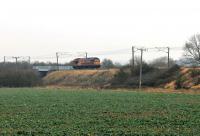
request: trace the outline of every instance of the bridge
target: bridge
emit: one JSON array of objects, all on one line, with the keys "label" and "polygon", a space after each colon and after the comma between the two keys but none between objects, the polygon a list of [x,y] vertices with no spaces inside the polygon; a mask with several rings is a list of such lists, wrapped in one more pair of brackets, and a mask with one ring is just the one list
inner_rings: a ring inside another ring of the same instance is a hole
[{"label": "bridge", "polygon": [[33,66],[33,69],[39,72],[41,76],[43,76],[47,75],[48,72],[60,70],[73,70],[73,67],[71,66]]}]

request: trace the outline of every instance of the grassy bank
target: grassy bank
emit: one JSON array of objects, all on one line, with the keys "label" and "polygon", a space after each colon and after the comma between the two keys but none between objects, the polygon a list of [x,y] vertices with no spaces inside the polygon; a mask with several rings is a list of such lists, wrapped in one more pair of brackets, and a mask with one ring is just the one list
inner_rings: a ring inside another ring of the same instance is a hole
[{"label": "grassy bank", "polygon": [[171,135],[198,135],[200,131],[200,95],[184,94],[171,94],[153,93],[137,92],[103,91],[99,92],[94,90],[86,90],[42,89],[34,89],[24,88],[22,89],[0,89],[0,135],[14,135],[12,134],[21,135],[97,135],[158,135],[162,134]]},{"label": "grassy bank", "polygon": [[101,86],[102,87],[107,86],[112,83],[111,82],[114,76],[118,71],[118,69],[110,69],[106,70],[77,70],[59,71],[53,72],[48,74],[43,80],[44,85],[48,85],[67,86],[71,86],[88,87],[92,87],[96,88]]}]

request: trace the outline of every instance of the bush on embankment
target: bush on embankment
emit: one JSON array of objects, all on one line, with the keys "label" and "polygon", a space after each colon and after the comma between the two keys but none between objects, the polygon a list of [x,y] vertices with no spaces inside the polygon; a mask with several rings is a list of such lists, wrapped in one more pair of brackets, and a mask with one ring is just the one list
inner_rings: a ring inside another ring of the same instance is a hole
[{"label": "bush on embankment", "polygon": [[[144,63],[143,65],[143,69],[142,82],[143,87],[159,87],[173,89],[200,89],[200,69],[198,68],[188,68],[180,67],[177,65],[175,65],[168,69],[161,69],[155,68]],[[137,88],[139,85],[139,66],[136,66],[134,69],[130,67],[122,67],[118,73],[113,78],[111,86],[114,87],[130,87]]]},{"label": "bush on embankment", "polygon": [[[166,84],[176,79],[176,78],[179,73],[180,66],[175,65],[169,69],[161,69],[155,68],[151,66],[144,62],[143,64],[142,81],[142,85],[146,87],[164,87],[165,85]],[[127,67],[122,67],[119,72],[115,75],[112,81],[112,86],[118,87],[116,86],[127,87],[133,87],[137,88],[139,83],[140,67],[141,66],[137,65],[133,68],[131,66]]]},{"label": "bush on embankment", "polygon": [[189,89],[191,88],[196,89],[200,89],[200,69],[198,68],[182,68],[179,75],[176,80],[175,83],[176,86],[174,87],[177,89],[181,89],[181,88],[185,89]]}]

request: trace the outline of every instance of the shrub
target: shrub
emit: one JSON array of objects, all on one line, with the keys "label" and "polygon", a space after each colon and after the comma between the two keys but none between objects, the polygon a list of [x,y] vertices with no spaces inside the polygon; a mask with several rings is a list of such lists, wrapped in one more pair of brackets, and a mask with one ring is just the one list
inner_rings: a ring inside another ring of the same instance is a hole
[{"label": "shrub", "polygon": [[200,76],[198,79],[197,77],[197,83],[196,81],[195,85],[199,85],[200,83]]},{"label": "shrub", "polygon": [[40,80],[39,75],[36,71],[32,70],[32,67],[30,65],[26,64],[20,64],[20,63],[16,65],[16,64],[9,63],[7,64],[0,64],[0,87],[29,87],[34,86],[40,83]]},{"label": "shrub", "polygon": [[176,90],[177,89],[185,88],[184,83],[187,79],[185,76],[181,75],[180,74],[176,80],[176,84],[175,82],[176,86]]},{"label": "shrub", "polygon": [[13,71],[7,70],[9,71],[0,72],[0,86],[5,87],[29,87],[34,86],[39,83],[39,77],[37,73],[33,71],[29,70],[19,70]]},{"label": "shrub", "polygon": [[175,65],[169,69],[165,70],[158,70],[157,73],[158,75],[156,79],[155,86],[164,85],[162,84],[169,83],[171,81],[175,80],[178,75],[179,77],[179,73],[180,67],[177,65]]},{"label": "shrub", "polygon": [[[180,67],[177,65],[175,65],[169,69],[161,69],[155,68],[145,63],[143,63],[142,80],[142,85],[145,86],[153,87],[158,86],[162,87],[161,86],[174,80],[176,80],[177,76],[179,75],[179,71]],[[116,74],[113,80],[112,85],[117,86],[134,87],[138,87],[139,81],[140,65],[136,65],[134,69],[130,66],[124,67],[121,68],[118,74]],[[177,83],[179,87],[179,83],[183,80],[177,80]]]},{"label": "shrub", "polygon": [[126,81],[128,78],[128,73],[125,72],[123,68],[121,68],[119,72],[114,76],[112,83],[114,85],[119,85],[120,84],[121,85],[126,82]]},{"label": "shrub", "polygon": [[192,69],[190,70],[191,74],[191,78],[192,76],[193,78],[200,75],[200,70],[198,69]]},{"label": "shrub", "polygon": [[[144,74],[149,72],[155,69],[146,63],[144,62],[143,61],[142,68],[142,73]],[[133,69],[133,67],[131,67],[131,75],[134,76],[139,76],[140,74],[140,65],[136,65]]]},{"label": "shrub", "polygon": [[173,75],[179,71],[180,69],[181,68],[177,65],[174,65],[174,66],[168,69],[164,72],[163,73],[160,77],[160,78],[164,78],[169,77]]},{"label": "shrub", "polygon": [[[117,85],[129,87],[131,86],[134,87],[138,87],[139,81],[140,69],[140,65],[136,65],[134,69],[130,66],[128,66],[121,68],[119,72],[116,74],[112,83],[112,85]],[[150,66],[146,63],[143,63],[143,72],[142,70],[143,76],[142,81],[144,86],[153,86],[155,82],[154,78],[152,81],[152,76],[153,78],[157,76],[156,73],[157,75],[157,69],[156,69]]]}]

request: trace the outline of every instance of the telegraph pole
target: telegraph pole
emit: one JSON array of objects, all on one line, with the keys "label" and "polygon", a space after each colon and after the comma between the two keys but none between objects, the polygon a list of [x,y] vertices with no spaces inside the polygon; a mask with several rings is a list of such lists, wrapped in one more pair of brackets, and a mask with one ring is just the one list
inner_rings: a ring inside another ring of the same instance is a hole
[{"label": "telegraph pole", "polygon": [[16,63],[15,71],[16,70],[17,72],[18,65],[17,67],[18,58],[21,58],[19,57],[11,57],[15,59]]},{"label": "telegraph pole", "polygon": [[28,56],[28,63],[31,64],[31,58],[32,57]]},{"label": "telegraph pole", "polygon": [[18,62],[18,59],[21,57],[11,57],[15,59],[17,65]]},{"label": "telegraph pole", "polygon": [[132,66],[134,69],[135,63],[135,59],[134,52],[135,54],[134,46],[132,46]]},{"label": "telegraph pole", "polygon": [[[167,66],[169,70],[170,66],[170,47],[154,47],[156,48],[160,51],[165,52],[163,53],[167,53]],[[166,50],[167,48],[167,52]]]},{"label": "telegraph pole", "polygon": [[86,51],[86,60],[88,57],[88,53]]},{"label": "telegraph pole", "polygon": [[142,79],[143,65],[143,52],[147,50],[143,48],[139,49],[137,49],[141,51],[140,65],[140,71],[139,84],[139,89],[143,88],[142,87]]},{"label": "telegraph pole", "polygon": [[141,89],[142,85],[142,70],[143,66],[142,68],[143,63],[142,65],[143,57],[143,49],[140,49],[141,53],[140,64],[140,71],[139,84],[139,89]]},{"label": "telegraph pole", "polygon": [[168,70],[170,66],[170,48],[168,46],[167,48],[168,52],[167,50],[168,58]]},{"label": "telegraph pole", "polygon": [[59,72],[59,54],[60,53],[56,52],[56,57],[57,65],[57,69]]},{"label": "telegraph pole", "polygon": [[6,56],[4,56],[4,65],[6,62]]}]

